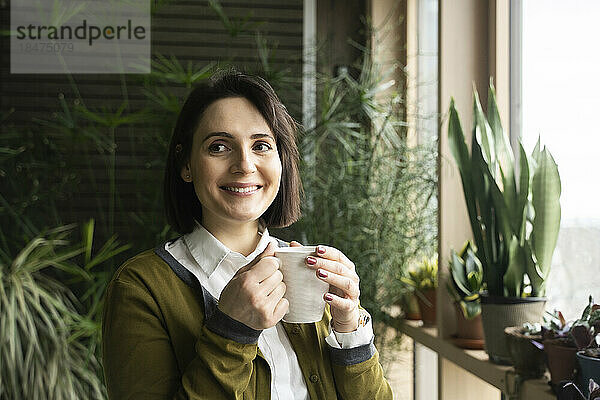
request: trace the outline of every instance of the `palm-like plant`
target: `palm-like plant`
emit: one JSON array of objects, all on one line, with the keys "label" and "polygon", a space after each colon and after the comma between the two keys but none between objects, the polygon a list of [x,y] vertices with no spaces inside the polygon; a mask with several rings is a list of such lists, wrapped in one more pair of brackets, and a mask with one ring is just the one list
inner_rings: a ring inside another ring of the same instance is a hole
[{"label": "palm-like plant", "polygon": [[[111,270],[98,272],[93,269],[130,247],[118,245],[114,236],[92,254],[94,225],[93,220],[84,225],[82,242],[74,246],[69,244],[68,236],[74,226],[65,226],[51,230],[34,238],[13,259],[3,256],[0,260],[0,358],[2,365],[11,366],[0,370],[0,399],[105,399],[106,395],[102,380],[102,373],[97,345],[100,341],[100,320],[104,290],[111,276]],[[82,293],[78,300],[68,287],[53,276],[53,272],[64,272],[71,287],[80,286]],[[83,268],[74,262],[76,257],[81,257]]]},{"label": "palm-like plant", "polygon": [[433,252],[435,247],[436,155],[434,143],[418,147],[410,147],[406,141],[406,124],[403,119],[402,103],[399,94],[393,91],[391,73],[371,61],[366,53],[360,74],[356,79],[346,73],[336,77],[319,77],[321,99],[315,127],[304,134],[300,144],[303,157],[302,178],[306,193],[303,218],[292,227],[301,233],[297,237],[308,243],[326,243],[341,249],[356,264],[361,280],[361,304],[373,314],[375,321],[385,321],[389,318],[384,310],[396,302],[407,290],[400,280],[410,264]]},{"label": "palm-like plant", "polygon": [[0,264],[0,358],[6,367],[0,368],[0,398],[7,399],[105,399],[105,391],[98,374],[100,366],[96,358],[79,342],[70,340],[72,325],[80,319],[72,293],[60,282],[41,272],[45,268],[52,266],[74,274],[82,273],[70,260],[82,252],[82,248],[68,246],[67,235],[72,227],[61,227],[31,240],[13,260],[1,259]]}]

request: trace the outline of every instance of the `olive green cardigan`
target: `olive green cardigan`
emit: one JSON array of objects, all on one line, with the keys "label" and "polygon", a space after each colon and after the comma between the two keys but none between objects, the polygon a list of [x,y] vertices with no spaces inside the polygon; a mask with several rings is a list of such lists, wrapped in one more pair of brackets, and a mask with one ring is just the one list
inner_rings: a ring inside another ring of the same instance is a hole
[{"label": "olive green cardigan", "polygon": [[[227,316],[216,307],[216,301],[199,283],[192,273],[180,264],[163,247],[153,251],[147,251],[129,260],[117,271],[107,289],[103,323],[103,363],[109,398],[113,400],[194,399],[270,399],[270,369],[256,344],[261,331],[257,331]],[[325,342],[330,316],[328,311],[321,322],[309,324],[283,324],[297,356],[311,399],[392,399],[392,392],[383,375],[377,352],[372,344],[351,349],[333,349]]]}]

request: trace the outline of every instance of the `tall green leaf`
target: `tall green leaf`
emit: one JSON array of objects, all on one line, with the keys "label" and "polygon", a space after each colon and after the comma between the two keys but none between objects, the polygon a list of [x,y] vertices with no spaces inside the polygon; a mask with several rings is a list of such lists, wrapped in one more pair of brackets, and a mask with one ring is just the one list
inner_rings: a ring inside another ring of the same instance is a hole
[{"label": "tall green leaf", "polygon": [[515,235],[511,237],[509,247],[509,260],[507,270],[504,276],[504,285],[505,291],[504,295],[516,297],[520,297],[523,291],[523,287],[524,273],[525,275],[527,265],[525,259],[525,255],[523,251],[523,247],[519,246],[519,241]]},{"label": "tall green leaf", "polygon": [[560,205],[561,183],[557,166],[552,156],[548,150],[544,148],[539,157],[539,163],[532,182],[532,202],[535,213],[533,228],[531,236],[532,247],[537,263],[536,273],[530,276],[534,289],[540,286],[542,281],[546,279],[550,270],[551,263],[558,236],[560,225],[561,212]]},{"label": "tall green leaf", "polygon": [[521,247],[522,245],[523,247],[526,239],[526,227],[528,207],[528,198],[530,190],[530,175],[528,157],[521,143],[519,143],[519,149],[520,153],[519,162],[520,168],[519,191],[516,208],[518,212],[514,213],[513,228],[519,238]]},{"label": "tall green leaf", "polygon": [[476,200],[472,176],[473,173],[469,154],[460,120],[454,104],[454,99],[451,99],[449,115],[448,132],[448,141],[450,150],[456,162],[460,172],[464,196],[473,233],[476,243],[478,244],[483,242],[480,225],[478,221],[478,214],[476,204]]},{"label": "tall green leaf", "polygon": [[511,221],[516,220],[521,213],[517,206],[518,199],[514,165],[515,161],[509,139],[501,123],[496,101],[495,90],[491,82],[488,93],[488,102],[487,117],[494,140],[498,165],[499,165],[503,196],[509,213]]}]

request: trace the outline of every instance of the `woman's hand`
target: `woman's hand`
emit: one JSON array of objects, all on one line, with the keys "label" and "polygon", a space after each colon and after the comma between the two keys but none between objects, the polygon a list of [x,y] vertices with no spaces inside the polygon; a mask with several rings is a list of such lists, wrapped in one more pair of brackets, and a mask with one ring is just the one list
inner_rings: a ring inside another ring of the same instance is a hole
[{"label": "woman's hand", "polygon": [[332,316],[332,327],[337,332],[351,332],[357,329],[358,325],[359,313],[358,307],[360,294],[359,285],[359,278],[356,272],[354,263],[347,258],[342,252],[335,248],[319,245],[317,248],[317,256],[308,256],[305,261],[310,268],[316,269],[316,273],[317,277],[330,285],[329,292],[324,295],[324,300],[330,304]]},{"label": "woman's hand", "polygon": [[262,330],[274,326],[283,318],[289,307],[288,299],[282,298],[287,288],[283,282],[283,276],[279,268],[279,261],[274,256],[276,246],[271,241],[265,250],[250,263],[242,267],[229,282],[222,291],[219,301],[218,308],[232,318],[256,330]]}]

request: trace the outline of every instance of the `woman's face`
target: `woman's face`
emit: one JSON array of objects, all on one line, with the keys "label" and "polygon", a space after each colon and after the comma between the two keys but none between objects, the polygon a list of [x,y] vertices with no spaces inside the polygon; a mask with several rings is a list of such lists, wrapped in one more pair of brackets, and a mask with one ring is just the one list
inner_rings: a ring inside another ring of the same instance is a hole
[{"label": "woman's face", "polygon": [[216,226],[213,224],[249,222],[256,221],[267,209],[276,197],[279,189],[282,168],[274,135],[262,115],[250,101],[242,97],[219,99],[207,107],[194,135],[189,163],[181,170],[181,177],[188,182],[193,182],[196,194],[202,206],[202,222],[204,226]]}]

